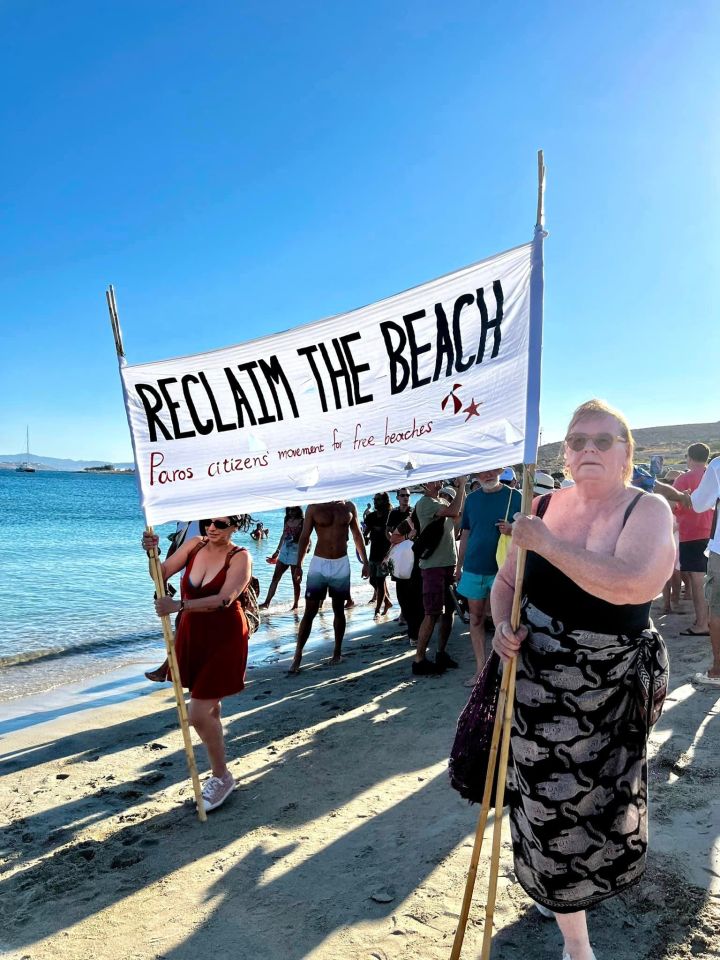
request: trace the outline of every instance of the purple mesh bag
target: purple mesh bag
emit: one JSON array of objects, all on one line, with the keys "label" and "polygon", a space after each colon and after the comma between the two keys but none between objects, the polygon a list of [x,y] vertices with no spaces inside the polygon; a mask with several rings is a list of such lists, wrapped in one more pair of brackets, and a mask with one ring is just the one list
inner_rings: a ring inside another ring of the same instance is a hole
[{"label": "purple mesh bag", "polygon": [[469,699],[458,720],[456,733],[449,760],[449,774],[451,785],[464,798],[473,803],[481,803],[483,797],[493,730],[497,711],[502,675],[501,660],[494,651],[486,662],[470,695]]}]

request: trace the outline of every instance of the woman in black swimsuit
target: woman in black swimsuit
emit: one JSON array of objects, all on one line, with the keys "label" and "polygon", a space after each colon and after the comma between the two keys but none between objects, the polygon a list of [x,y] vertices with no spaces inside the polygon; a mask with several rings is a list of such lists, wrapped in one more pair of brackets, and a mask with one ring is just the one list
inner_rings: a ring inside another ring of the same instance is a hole
[{"label": "woman in black swimsuit", "polygon": [[[532,517],[517,515],[513,527],[513,548],[494,585],[491,602],[496,631],[493,645],[504,660],[518,655],[515,708],[508,779],[508,797],[516,873],[521,884],[545,914],[554,913],[564,938],[563,960],[595,960],[588,936],[585,910],[637,881],[644,871],[647,846],[647,736],[661,709],[667,685],[667,652],[649,617],[650,605],[672,570],[675,554],[670,509],[662,499],[629,487],[634,443],[625,418],[600,401],[589,401],[575,411],[565,441],[566,464],[576,484],[534,500]],[[509,623],[514,591],[515,552],[519,546],[528,550],[523,596],[523,626],[514,634]]]}]

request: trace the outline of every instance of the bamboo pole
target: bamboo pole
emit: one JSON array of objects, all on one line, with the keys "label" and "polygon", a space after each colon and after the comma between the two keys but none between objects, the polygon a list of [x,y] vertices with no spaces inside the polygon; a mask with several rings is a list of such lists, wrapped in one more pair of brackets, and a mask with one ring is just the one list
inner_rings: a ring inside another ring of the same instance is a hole
[{"label": "bamboo pole", "polygon": [[[502,744],[499,757],[500,767],[498,773],[491,868],[483,943],[484,952],[489,929],[491,938],[498,868],[505,781],[508,761],[509,741],[513,709],[516,660],[514,658],[504,669],[491,743],[483,796],[459,920],[454,939],[450,960],[459,960],[466,930],[489,811],[493,780],[498,760],[498,746],[502,732]],[[526,556],[526,551],[522,548],[517,551],[514,595],[511,616],[511,628],[516,631],[520,623],[520,613]],[[521,513],[527,514],[531,511],[534,470],[534,464],[524,467]],[[488,938],[487,953],[483,952],[481,959],[489,957],[490,942]]]},{"label": "bamboo pole", "polygon": [[538,186],[537,208],[536,229],[540,230],[544,229],[544,202],[545,180],[546,169],[544,163],[544,154],[542,149],[539,149],[537,156]]},{"label": "bamboo pole", "polygon": [[[461,910],[450,959],[459,960],[463,944],[489,810],[490,798],[496,765],[499,761],[492,851],[481,960],[489,960],[491,946],[493,917],[498,877],[504,795],[508,762],[515,689],[516,658],[504,670],[491,742],[486,780]],[[511,626],[514,631],[519,627],[526,553],[521,547],[517,553],[515,588],[511,613]],[[537,171],[538,183],[535,233],[544,236],[544,203],[545,177],[544,152],[540,149],[537,154]],[[521,513],[531,513],[532,495],[535,464],[524,464]],[[502,729],[502,742],[498,759],[498,745]]]},{"label": "bamboo pole", "polygon": [[[165,614],[161,619],[164,638],[180,726],[182,734],[187,763],[193,787],[199,820],[204,823],[207,819],[191,737],[186,705],[181,684],[175,648],[174,635],[169,616]],[[125,355],[114,290],[111,284],[106,291],[106,296],[117,355],[120,362],[124,363]],[[166,595],[165,584],[158,550],[154,547],[149,551],[150,569],[155,588],[156,597],[160,598]],[[149,536],[154,536],[153,529],[146,521],[145,533]]]},{"label": "bamboo pole", "polygon": [[486,778],[470,863],[458,925],[456,931],[450,960],[459,960],[469,915],[489,811],[492,789],[493,775],[497,765],[499,743],[510,676],[510,671],[504,671],[498,698],[498,704],[491,741]]}]

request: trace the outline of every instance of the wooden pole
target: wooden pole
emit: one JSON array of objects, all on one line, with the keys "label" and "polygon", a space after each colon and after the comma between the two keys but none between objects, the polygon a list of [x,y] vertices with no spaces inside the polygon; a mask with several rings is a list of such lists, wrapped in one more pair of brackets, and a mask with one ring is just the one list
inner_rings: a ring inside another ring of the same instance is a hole
[{"label": "wooden pole", "polygon": [[538,190],[537,209],[536,230],[544,230],[544,202],[545,180],[546,169],[544,163],[544,157],[543,150],[539,149],[537,157],[538,175]]},{"label": "wooden pole", "polygon": [[[481,960],[489,960],[492,940],[492,927],[499,869],[503,810],[514,702],[517,658],[513,658],[505,670],[509,675],[507,696],[504,705],[503,730],[496,790],[495,813],[491,862],[481,956]],[[523,582],[527,551],[523,548],[518,548],[515,587],[511,612],[511,626],[514,632],[519,628],[523,588]],[[532,506],[535,465],[525,465],[523,481],[521,513],[530,514]]]},{"label": "wooden pole", "polygon": [[[497,779],[493,847],[483,943],[483,952],[481,960],[486,960],[489,955],[499,860],[503,804],[513,707],[516,662],[514,658],[504,670],[491,742],[485,785],[461,910],[450,959],[459,960],[468,919],[489,810],[493,781],[498,759],[498,746],[502,731],[502,745],[499,758],[500,765]],[[511,614],[511,628],[516,631],[520,623],[520,613],[526,556],[526,551],[521,548],[517,553],[515,589]],[[524,466],[521,513],[529,514],[531,509],[534,472],[533,464]]]},{"label": "wooden pole", "polygon": [[[513,713],[517,659],[513,658],[509,665],[508,693],[505,699],[502,736],[496,792],[496,801],[491,862],[481,956],[480,960],[489,960],[492,942],[494,909],[496,897],[502,829],[502,817]],[[511,626],[514,631],[520,626],[520,610],[522,598],[522,585],[527,551],[518,549],[515,589],[511,614]],[[545,168],[543,151],[539,150],[537,155],[538,175],[538,195],[537,200],[536,235],[544,231],[544,210]],[[533,483],[535,465],[525,464],[522,500],[522,513],[529,514],[531,510]]]},{"label": "wooden pole", "polygon": [[[198,819],[204,823],[207,819],[192,743],[186,705],[181,684],[175,648],[174,635],[169,616],[165,615],[161,618],[164,639],[182,735],[188,768],[192,782],[197,807]],[[120,361],[124,363],[125,355],[114,290],[111,284],[106,291],[106,295],[117,355]],[[156,596],[160,598],[166,595],[165,585],[160,558],[156,548],[152,548],[149,554],[151,575],[154,583]],[[153,536],[153,528],[146,521],[146,535]]]},{"label": "wooden pole", "polygon": [[456,931],[450,960],[459,960],[470,910],[477,872],[489,811],[492,789],[493,775],[497,765],[498,750],[504,714],[504,709],[510,677],[510,671],[505,669],[499,693],[497,710],[492,734],[486,778],[480,812],[478,820],[458,926]]},{"label": "wooden pole", "polygon": [[[515,689],[516,658],[504,670],[491,742],[486,780],[461,910],[450,959],[459,960],[468,919],[488,814],[493,781],[498,758],[498,743],[502,732],[497,783],[493,841],[481,960],[489,960],[491,946],[493,917],[498,877],[504,795],[508,762]],[[511,613],[511,626],[514,631],[519,627],[526,553],[522,547],[517,553],[515,588]],[[538,185],[536,223],[535,227],[536,239],[544,236],[544,214],[545,168],[543,151],[538,149],[537,159]],[[531,513],[535,464],[524,464],[521,513]]]}]

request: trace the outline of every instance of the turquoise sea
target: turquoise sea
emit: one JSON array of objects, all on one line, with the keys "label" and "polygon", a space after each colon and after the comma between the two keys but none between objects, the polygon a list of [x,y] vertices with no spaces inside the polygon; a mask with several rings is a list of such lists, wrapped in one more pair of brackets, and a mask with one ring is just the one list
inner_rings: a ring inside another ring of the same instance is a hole
[{"label": "turquoise sea", "polygon": [[[162,634],[152,603],[153,590],[140,540],[144,524],[134,476],[41,471],[30,475],[3,469],[0,473],[0,509],[1,513],[0,570],[3,598],[0,626],[0,700],[10,700],[136,663],[146,669],[164,658]],[[290,612],[292,589],[289,571],[281,582],[271,608],[251,643],[250,662],[277,658],[293,650],[298,617]],[[270,531],[268,540],[256,544],[248,534],[237,534],[234,541],[250,550],[263,597],[273,573],[264,558],[274,551],[282,530],[283,510],[256,514]],[[360,568],[350,548],[354,598],[364,603],[369,597],[369,586],[361,585]],[[328,639],[332,617],[322,613],[313,637]],[[174,523],[156,528],[165,548]],[[361,514],[368,498],[357,500]]]}]

